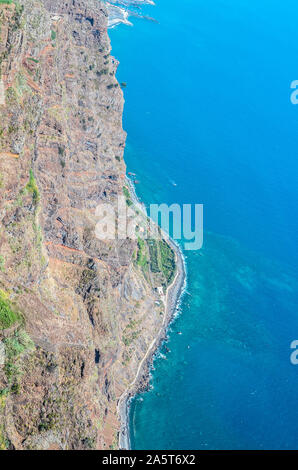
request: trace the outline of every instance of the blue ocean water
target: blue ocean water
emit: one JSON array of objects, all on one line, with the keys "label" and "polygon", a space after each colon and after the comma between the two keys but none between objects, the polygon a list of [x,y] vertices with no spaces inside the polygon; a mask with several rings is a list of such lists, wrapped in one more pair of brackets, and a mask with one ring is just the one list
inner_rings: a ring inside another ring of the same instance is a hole
[{"label": "blue ocean water", "polygon": [[125,157],[129,171],[136,172],[140,181],[137,192],[146,203],[204,203],[204,248],[198,252],[187,252],[188,287],[181,304],[181,314],[172,325],[167,346],[171,350],[155,360],[152,375],[152,390],[134,398],[131,410],[131,442],[134,449],[260,449],[297,448],[298,412],[296,393],[298,385],[298,367],[290,363],[290,342],[298,337],[298,268],[297,231],[298,109],[290,101],[290,83],[298,77],[298,30],[296,22],[297,3],[291,0],[280,2],[276,0],[156,0],[156,7],[143,7],[145,13],[158,19],[159,23],[132,18],[133,27],[120,26],[110,31],[113,53],[120,61],[118,80],[126,82],[124,124],[128,137]]}]

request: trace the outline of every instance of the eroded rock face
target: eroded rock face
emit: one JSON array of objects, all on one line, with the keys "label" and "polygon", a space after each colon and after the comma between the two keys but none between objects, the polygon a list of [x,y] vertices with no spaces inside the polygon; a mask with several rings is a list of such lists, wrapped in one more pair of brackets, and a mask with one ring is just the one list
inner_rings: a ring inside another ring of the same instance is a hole
[{"label": "eroded rock face", "polygon": [[116,447],[119,428],[116,406],[118,399],[134,378],[139,364],[161,325],[162,318],[152,284],[133,260],[137,244],[131,240],[101,241],[95,237],[95,209],[100,202],[107,202],[116,205],[118,195],[122,195],[125,170],[123,155],[126,137],[122,127],[123,96],[115,77],[117,62],[110,56],[110,45],[107,33],[107,15],[104,5],[97,0],[25,0],[16,3],[0,5],[0,40],[1,86],[6,94],[0,107],[0,318],[2,305],[17,313],[17,320],[0,330],[1,353],[0,370],[0,448],[75,449]]}]

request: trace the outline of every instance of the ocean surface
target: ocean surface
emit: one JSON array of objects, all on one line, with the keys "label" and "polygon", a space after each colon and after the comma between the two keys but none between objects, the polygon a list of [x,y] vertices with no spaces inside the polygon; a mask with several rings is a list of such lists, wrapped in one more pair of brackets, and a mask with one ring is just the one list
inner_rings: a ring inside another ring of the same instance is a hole
[{"label": "ocean surface", "polygon": [[120,82],[126,82],[124,124],[128,137],[125,158],[129,171],[135,172],[140,183],[137,187],[138,196],[146,203],[204,203],[204,245],[202,251],[185,252],[188,276],[187,290],[180,305],[180,314],[171,326],[168,341],[154,362],[150,391],[139,395],[132,402],[130,421],[131,443],[133,449],[298,449],[298,367],[290,363],[290,343],[298,337],[298,252],[297,248],[298,160],[298,107],[290,103],[290,83],[298,77],[297,0],[156,0],[156,6],[143,6],[142,13],[157,18],[158,23],[131,17],[133,27],[120,25],[110,31],[113,55],[121,61],[117,75]]}]

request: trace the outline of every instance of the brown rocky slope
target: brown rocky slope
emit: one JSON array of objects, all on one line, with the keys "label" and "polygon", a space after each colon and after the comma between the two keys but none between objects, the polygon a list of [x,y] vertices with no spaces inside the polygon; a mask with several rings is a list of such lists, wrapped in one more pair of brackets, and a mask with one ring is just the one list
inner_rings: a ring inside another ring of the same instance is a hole
[{"label": "brown rocky slope", "polygon": [[101,241],[95,237],[95,211],[98,204],[108,202],[116,206],[117,196],[123,194],[125,167],[123,156],[126,136],[122,128],[123,95],[115,77],[117,62],[110,56],[110,45],[107,33],[107,15],[104,5],[97,0],[24,0],[20,1],[0,0],[0,289],[0,449],[64,449],[117,448],[119,426],[116,402],[134,378],[139,364],[162,324],[163,307],[156,286],[169,283],[168,271],[161,266],[160,257],[153,264],[154,247],[131,240]]}]

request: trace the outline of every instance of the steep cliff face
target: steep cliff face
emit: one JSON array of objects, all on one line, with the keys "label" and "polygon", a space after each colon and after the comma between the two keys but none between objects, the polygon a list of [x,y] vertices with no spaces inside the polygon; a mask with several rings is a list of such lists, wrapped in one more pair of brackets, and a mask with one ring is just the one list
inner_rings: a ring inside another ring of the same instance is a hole
[{"label": "steep cliff face", "polygon": [[0,0],[0,58],[1,68],[0,91],[0,292],[0,447],[21,449],[36,448],[70,449],[107,448],[117,445],[119,426],[116,407],[118,399],[134,378],[140,362],[162,323],[161,309],[152,279],[136,256],[144,248],[132,240],[100,241],[95,236],[95,209],[99,203],[108,202],[116,206],[117,196],[123,194],[125,167],[123,160],[125,134],[122,128],[123,95],[115,77],[117,62],[111,57],[107,28],[107,15],[104,5],[97,0],[24,0],[20,2]]}]

